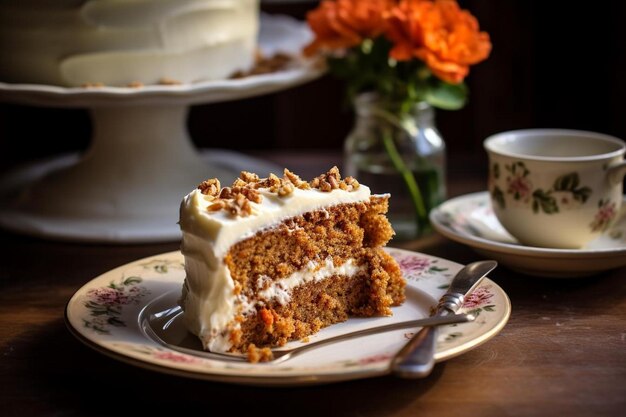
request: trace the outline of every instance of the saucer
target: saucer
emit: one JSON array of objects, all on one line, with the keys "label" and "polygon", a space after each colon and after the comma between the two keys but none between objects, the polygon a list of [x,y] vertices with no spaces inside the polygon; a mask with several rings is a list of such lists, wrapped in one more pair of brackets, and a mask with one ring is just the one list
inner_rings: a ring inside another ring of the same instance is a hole
[{"label": "saucer", "polygon": [[448,200],[431,211],[430,220],[434,228],[447,238],[467,245],[483,256],[491,258],[512,269],[528,275],[558,278],[564,278],[588,276],[626,265],[626,211],[623,207],[620,217],[608,231],[581,249],[562,249],[535,247],[522,245],[503,228],[493,212],[488,192],[484,191],[461,196]]}]

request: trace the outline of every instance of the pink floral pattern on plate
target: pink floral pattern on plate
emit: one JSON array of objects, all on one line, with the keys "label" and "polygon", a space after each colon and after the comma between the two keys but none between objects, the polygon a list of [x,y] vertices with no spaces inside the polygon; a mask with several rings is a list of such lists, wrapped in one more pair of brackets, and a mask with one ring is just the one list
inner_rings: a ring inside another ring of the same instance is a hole
[{"label": "pink floral pattern on plate", "polygon": [[110,334],[109,326],[120,327],[125,327],[126,323],[121,319],[123,306],[130,304],[138,304],[141,298],[150,292],[144,287],[137,284],[142,283],[142,278],[137,276],[132,276],[120,279],[118,282],[111,281],[109,286],[91,289],[87,292],[84,306],[90,311],[90,319],[83,319],[84,326],[101,334]]},{"label": "pink floral pattern on plate", "polygon": [[495,311],[495,305],[491,302],[494,295],[489,284],[478,288],[469,295],[465,300],[462,307],[466,312],[477,316],[483,311],[487,312],[491,312]]},{"label": "pink floral pattern on plate", "polygon": [[[112,281],[106,286],[88,290],[84,304],[89,313],[90,318],[83,318],[83,323],[85,327],[103,335],[109,335],[112,327],[126,327],[126,322],[122,319],[124,307],[131,304],[138,305],[143,297],[151,292],[146,287],[139,285],[142,281],[141,272],[137,271],[137,273],[124,276],[117,281]],[[152,259],[152,260],[138,264],[143,271],[152,271],[160,275],[166,275],[171,269],[184,269],[184,263],[160,259]]]},{"label": "pink floral pattern on plate", "polygon": [[440,275],[448,270],[450,268],[438,266],[438,259],[418,256],[412,253],[405,253],[391,249],[390,252],[400,267],[404,277],[408,280],[417,281],[422,278],[426,278],[435,275]]}]

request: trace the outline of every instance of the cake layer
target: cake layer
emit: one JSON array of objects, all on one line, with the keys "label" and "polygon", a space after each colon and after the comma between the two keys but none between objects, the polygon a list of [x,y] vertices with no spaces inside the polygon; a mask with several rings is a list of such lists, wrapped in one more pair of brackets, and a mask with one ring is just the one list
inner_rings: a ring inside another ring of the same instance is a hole
[{"label": "cake layer", "polygon": [[184,233],[182,249],[183,253],[188,252],[190,246],[198,247],[199,252],[213,252],[216,258],[222,258],[232,245],[239,241],[252,236],[258,231],[278,224],[287,219],[330,206],[339,204],[369,201],[370,190],[367,186],[361,185],[357,189],[347,192],[339,188],[328,192],[323,192],[317,189],[301,189],[295,188],[289,195],[281,196],[268,188],[260,188],[256,190],[261,198],[261,203],[250,202],[251,215],[245,217],[233,216],[227,211],[223,210],[212,212],[207,209],[214,203],[215,196],[204,194],[200,189],[194,190],[184,198],[181,206],[180,225]]},{"label": "cake layer", "polygon": [[123,86],[135,82],[154,85],[164,79],[185,83],[226,78],[241,70],[248,70],[252,65],[257,44],[259,0],[21,0],[0,2],[0,81],[15,83],[34,83],[69,86],[99,83],[114,86]]}]

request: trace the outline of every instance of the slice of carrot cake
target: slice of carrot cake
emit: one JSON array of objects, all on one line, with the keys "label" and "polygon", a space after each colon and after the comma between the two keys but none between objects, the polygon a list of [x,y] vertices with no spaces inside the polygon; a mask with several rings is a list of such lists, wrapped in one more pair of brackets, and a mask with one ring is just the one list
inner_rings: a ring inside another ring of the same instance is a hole
[{"label": "slice of carrot cake", "polygon": [[183,233],[181,249],[185,259],[186,276],[180,301],[188,329],[200,338],[204,349],[215,352],[248,352],[251,361],[267,359],[272,355],[268,348],[311,335],[326,326],[347,320],[351,316],[367,317],[393,314],[390,307],[403,303],[405,283],[397,263],[382,249],[394,233],[386,217],[389,195],[371,195],[369,188],[350,177],[342,179],[338,168],[334,168],[307,183],[285,168],[282,179],[274,175],[261,179],[255,174],[243,172],[232,186],[222,188],[217,178],[205,181],[183,199],[180,214],[180,226]]}]

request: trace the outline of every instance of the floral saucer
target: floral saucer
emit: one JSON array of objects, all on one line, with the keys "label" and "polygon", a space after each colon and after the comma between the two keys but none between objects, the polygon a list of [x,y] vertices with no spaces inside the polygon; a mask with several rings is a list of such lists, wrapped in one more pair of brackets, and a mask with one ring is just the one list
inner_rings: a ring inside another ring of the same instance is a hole
[{"label": "floral saucer", "polygon": [[467,245],[483,256],[495,259],[510,268],[529,275],[558,278],[580,277],[587,276],[615,268],[626,266],[626,209],[622,208],[619,218],[608,231],[581,249],[560,249],[523,246],[503,228],[493,213],[488,192],[479,192],[454,198],[443,203],[430,212],[430,220],[434,228],[440,233],[450,239]]},{"label": "floral saucer", "polygon": [[[66,321],[70,330],[78,339],[97,351],[124,362],[161,372],[187,377],[225,382],[256,385],[308,385],[372,377],[388,374],[391,358],[407,341],[417,329],[398,330],[364,337],[313,349],[282,363],[251,363],[213,356],[201,350],[196,337],[187,332],[182,324],[167,318],[168,312],[176,308],[185,274],[182,255],[177,251],[145,258],[114,269],[94,279],[77,291],[67,304]],[[397,260],[407,281],[407,299],[402,305],[393,308],[393,317],[356,318],[325,328],[308,339],[312,342],[352,331],[425,317],[444,293],[453,276],[463,267],[457,263],[423,254],[399,249],[388,249],[389,253]],[[455,325],[441,326],[435,356],[436,361],[443,361],[471,350],[495,336],[507,323],[511,310],[509,298],[503,290],[489,278],[485,278],[474,292],[466,298],[462,311],[474,314],[477,318],[473,322]],[[304,342],[291,342],[285,348],[295,347]]]}]

